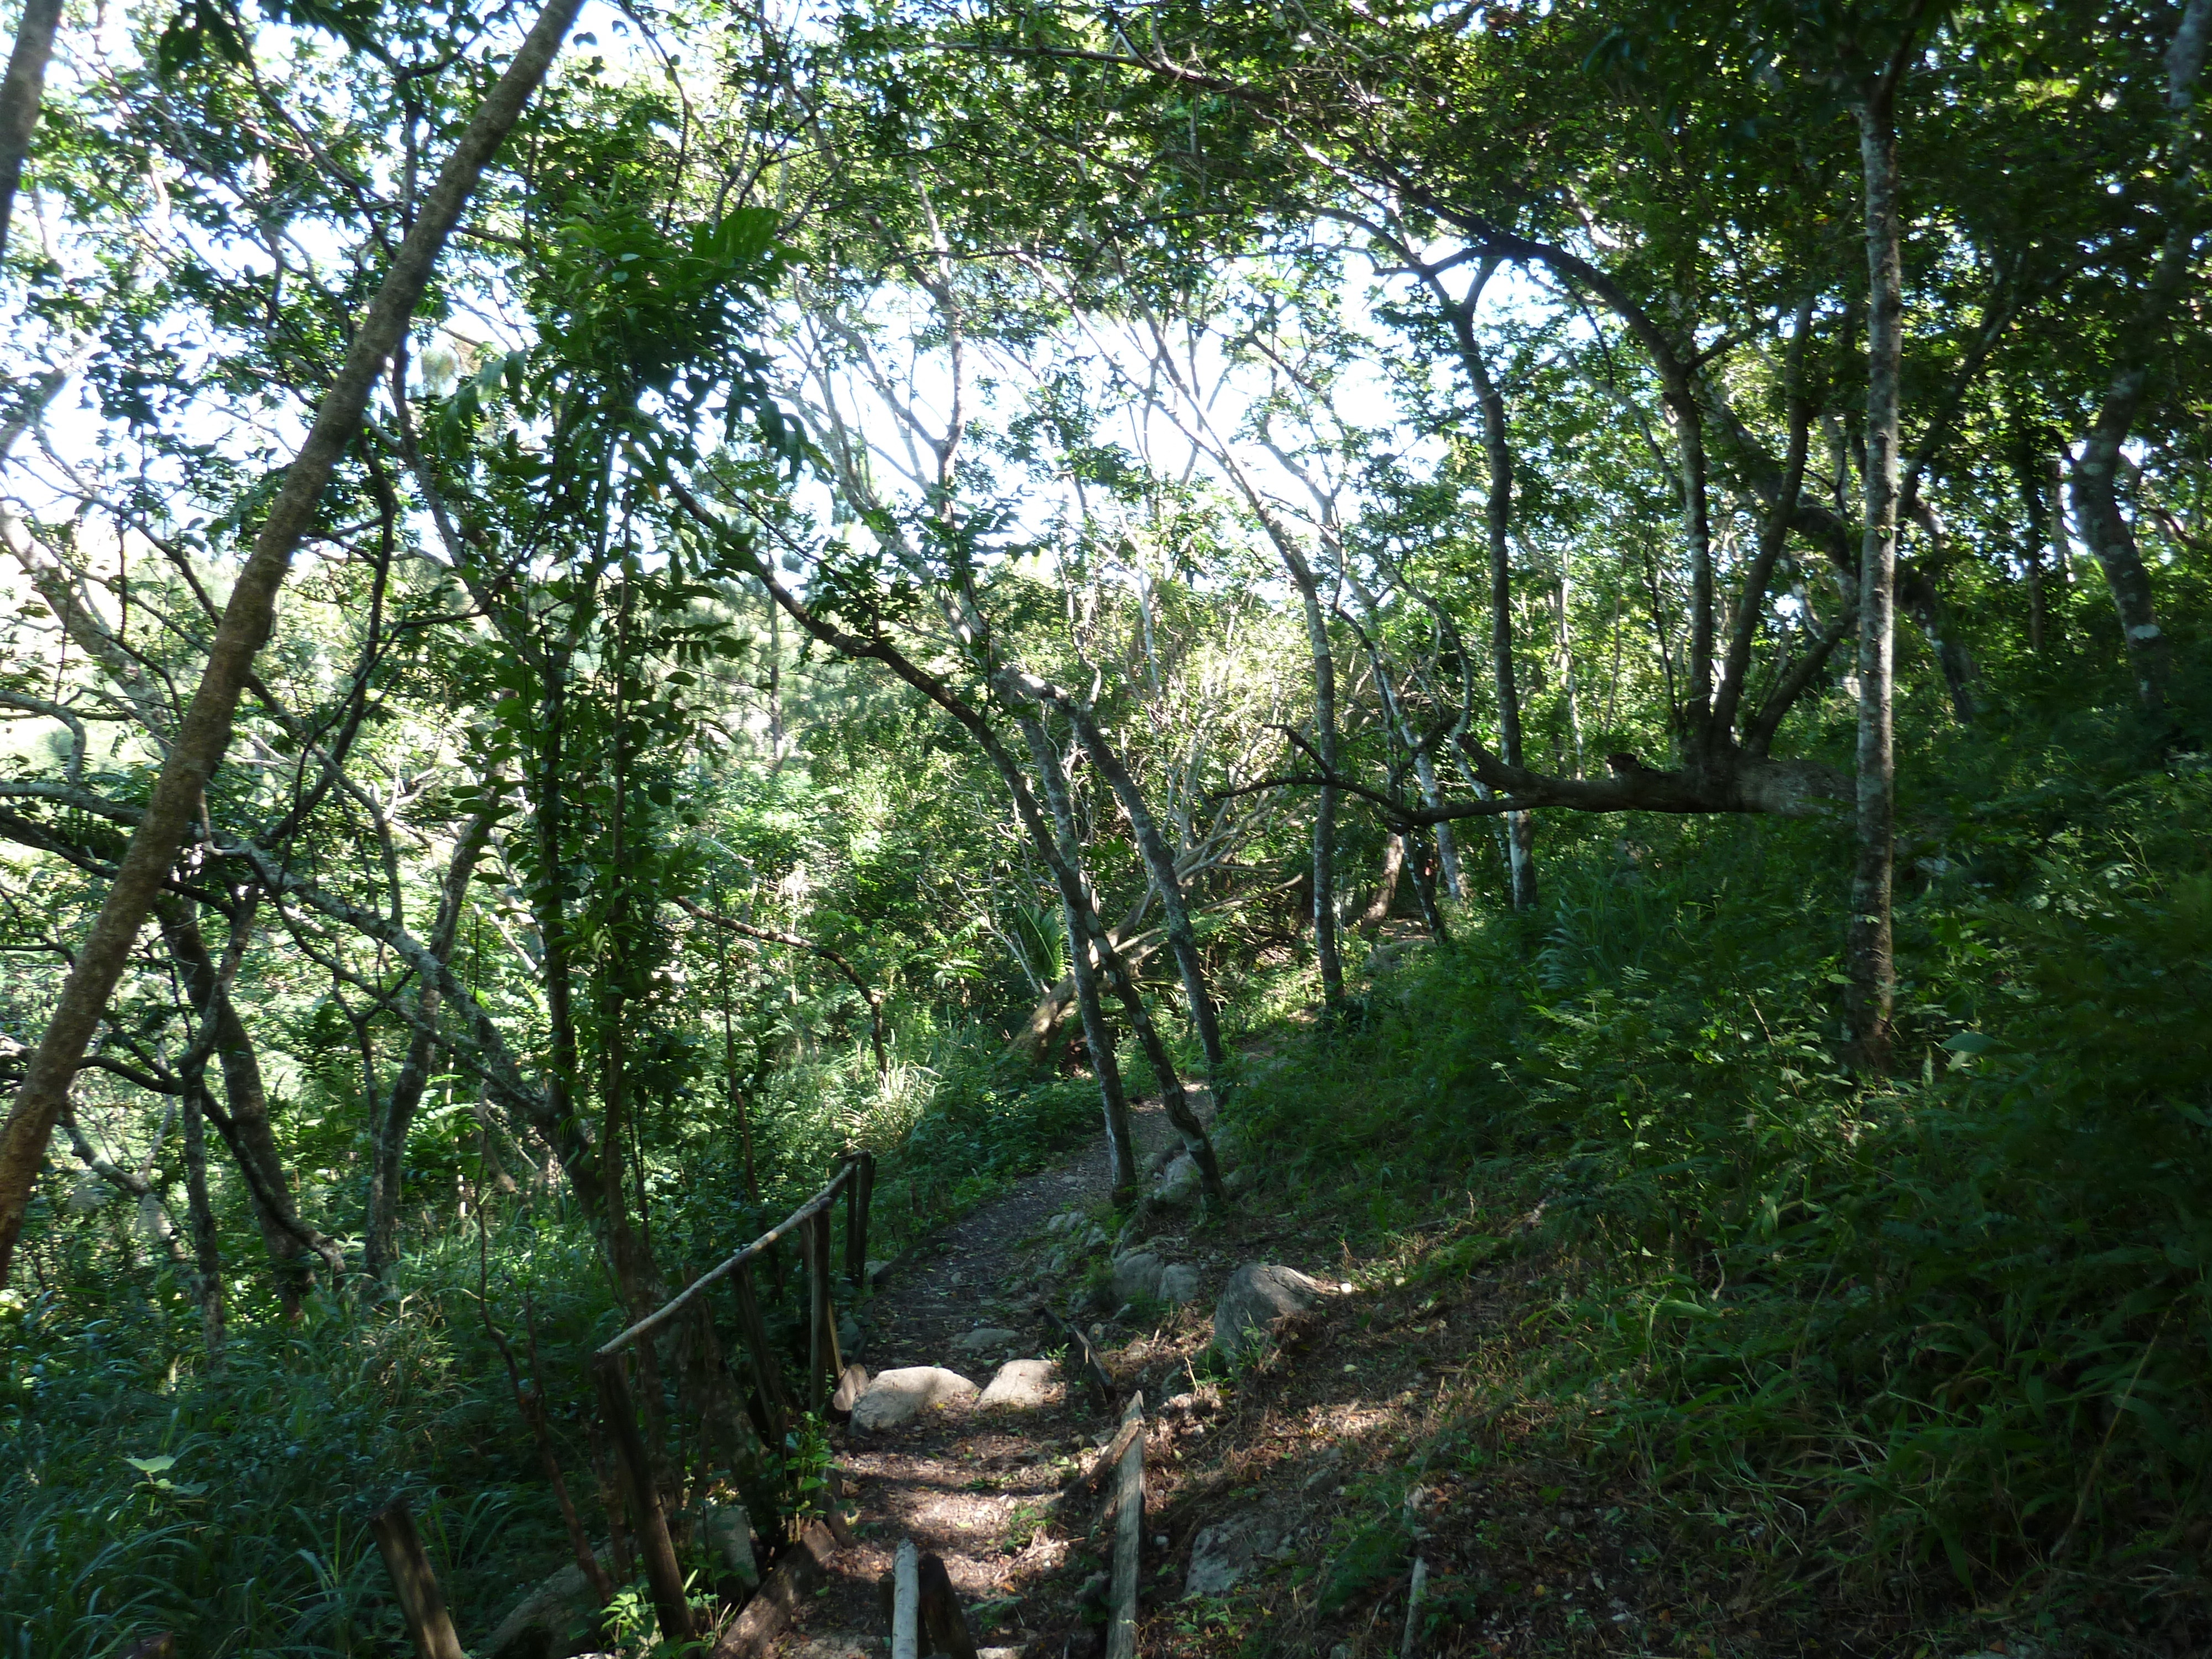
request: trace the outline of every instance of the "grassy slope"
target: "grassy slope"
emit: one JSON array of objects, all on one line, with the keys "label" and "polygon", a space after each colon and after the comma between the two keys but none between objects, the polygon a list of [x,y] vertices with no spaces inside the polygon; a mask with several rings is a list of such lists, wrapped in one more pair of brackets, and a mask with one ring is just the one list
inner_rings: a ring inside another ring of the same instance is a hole
[{"label": "grassy slope", "polygon": [[[1377,977],[1341,1031],[1288,1037],[1234,1109],[1267,1171],[1251,1216],[1228,1224],[1288,1250],[1334,1234],[1350,1296],[1296,1352],[1231,1387],[1235,1424],[1188,1473],[1186,1532],[1241,1490],[1277,1514],[1309,1516],[1307,1545],[1227,1604],[1183,1607],[1176,1652],[1395,1651],[1407,1570],[1417,1551],[1431,1562],[1431,1651],[1897,1652],[2025,1632],[2087,1650],[2192,1652],[2212,1637],[2204,1566],[2212,1429],[2212,1235],[2202,1193],[2212,1117],[2212,788],[2187,770],[2123,783],[2052,783],[1947,823],[1923,813],[1919,866],[1902,911],[1904,1077],[1869,1085],[1837,1065],[1836,897],[1808,875],[1840,862],[1810,833],[1775,824],[1653,825],[1628,853],[1555,860],[1540,921],[1494,921]],[[1326,1439],[1348,1446],[1341,1478],[1310,1468]]]}]

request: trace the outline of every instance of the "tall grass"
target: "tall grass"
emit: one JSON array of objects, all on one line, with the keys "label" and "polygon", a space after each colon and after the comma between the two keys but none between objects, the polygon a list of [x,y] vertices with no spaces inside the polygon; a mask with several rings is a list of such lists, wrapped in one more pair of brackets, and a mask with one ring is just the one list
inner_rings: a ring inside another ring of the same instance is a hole
[{"label": "tall grass", "polygon": [[1650,825],[1639,855],[1553,862],[1543,917],[1498,922],[1376,982],[1353,1018],[1259,1079],[1242,1105],[1282,1182],[1387,1231],[1476,1205],[1495,1231],[1533,1212],[1560,1266],[1553,1332],[1531,1384],[1566,1405],[1577,1442],[1655,1481],[1761,1505],[1844,1570],[2063,1606],[2079,1590],[2122,1599],[2131,1619],[2203,1620],[2212,1449],[2212,786],[2185,771],[1962,815],[1917,863],[1900,914],[1902,1075],[1868,1080],[1841,1065],[1835,849],[1816,832],[1771,824]]}]

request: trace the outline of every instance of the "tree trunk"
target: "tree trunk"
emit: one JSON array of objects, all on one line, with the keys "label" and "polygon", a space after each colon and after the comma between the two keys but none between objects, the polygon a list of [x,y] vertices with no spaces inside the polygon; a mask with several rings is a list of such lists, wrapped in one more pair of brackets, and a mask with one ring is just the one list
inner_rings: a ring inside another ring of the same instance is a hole
[{"label": "tree trunk", "polygon": [[45,77],[61,11],[61,0],[26,0],[3,82],[0,84],[0,258],[5,258],[14,199],[40,114]]},{"label": "tree trunk", "polygon": [[[1525,766],[1522,713],[1515,665],[1511,604],[1510,531],[1513,476],[1510,434],[1503,398],[1478,349],[1472,347],[1472,318],[1468,319],[1462,349],[1478,395],[1489,478],[1485,507],[1490,578],[1491,639],[1494,689],[1498,708],[1500,754],[1510,766]],[[1507,814],[1511,904],[1516,911],[1533,910],[1537,901],[1533,816],[1526,811]]]},{"label": "tree trunk", "polygon": [[1200,1038],[1217,1111],[1224,1099],[1227,1063],[1218,1019],[1176,863],[1140,789],[1090,714],[1070,699],[1061,700],[1087,755],[1114,792],[1127,816],[1153,884],[1161,896],[1168,939],[1177,963],[1193,1023]]},{"label": "tree trunk", "polygon": [[210,647],[205,668],[114,880],[75,962],[14,1102],[0,1149],[0,1284],[4,1284],[52,1127],[150,906],[185,840],[208,782],[228,742],[234,714],[254,658],[272,631],[275,600],[295,550],[309,529],[330,477],[354,437],[383,366],[401,342],[441,252],[481,174],[547,71],[581,0],[550,0],[506,70],[478,106],[398,252],[238,575]]},{"label": "tree trunk", "polygon": [[1115,1201],[1124,1204],[1135,1195],[1137,1179],[1133,1139],[1123,1081],[1098,991],[1097,967],[1091,943],[1095,912],[1079,875],[1072,820],[1067,810],[1064,785],[1059,781],[1058,758],[1042,725],[1033,715],[1024,715],[1019,721],[1054,820],[1053,845],[1042,845],[1042,823],[1031,830],[1059,882],[1078,1008],[1102,1099],[1109,1140]]},{"label": "tree trunk", "polygon": [[208,1189],[204,1121],[204,1064],[192,1067],[192,1074],[184,1079],[183,1132],[189,1220],[195,1268],[194,1287],[201,1314],[204,1346],[210,1369],[221,1368],[226,1338],[225,1296],[218,1232]]},{"label": "tree trunk", "polygon": [[[439,995],[435,981],[424,978],[416,995],[416,1025],[382,1112],[372,1127],[371,1164],[364,1229],[363,1269],[380,1282],[396,1259],[398,1214],[402,1192],[407,1136],[432,1070]],[[471,876],[489,839],[493,817],[488,811],[471,817],[458,837],[441,894],[440,906],[426,946],[441,964],[451,963]]]},{"label": "tree trunk", "polygon": [[[1445,894],[1454,901],[1464,902],[1470,896],[1463,877],[1455,838],[1448,824],[1437,825],[1437,843]],[[1428,753],[1424,750],[1415,754],[1415,769],[1425,805],[1433,807],[1442,801],[1435,766]]]},{"label": "tree trunk", "polygon": [[1394,833],[1386,839],[1383,864],[1376,892],[1356,925],[1361,932],[1370,932],[1380,927],[1389,914],[1407,860],[1407,836],[1402,833]]},{"label": "tree trunk", "polygon": [[1893,694],[1902,330],[1901,255],[1893,78],[1888,78],[1856,107],[1863,166],[1865,232],[1869,272],[1868,402],[1857,669],[1860,688],[1856,754],[1856,855],[1848,942],[1846,1008],[1860,1065],[1873,1072],[1886,1068],[1889,1055],[1895,979],[1892,932],[1894,789]]},{"label": "tree trunk", "polygon": [[2197,246],[2195,210],[2200,191],[2192,167],[2193,129],[2191,120],[2197,84],[2212,35],[2212,0],[2189,0],[2166,56],[2168,109],[2172,120],[2166,167],[2175,200],[2168,203],[2169,227],[2136,315],[2123,336],[2123,351],[2134,357],[2117,371],[2071,468],[2071,494],[2076,528],[2102,571],[2119,620],[2138,698],[2148,710],[2164,707],[2172,666],[2171,647],[2158,622],[2153,591],[2135,536],[2118,501],[2121,451],[2151,377],[2150,359],[2160,331],[2186,283]]},{"label": "tree trunk", "polygon": [[344,1272],[343,1249],[302,1221],[290,1192],[268,1105],[265,1085],[255,1047],[234,1003],[224,975],[209,951],[191,904],[165,894],[154,902],[155,915],[198,1019],[213,1022],[215,1053],[222,1068],[227,1110],[215,1120],[247,1187],[252,1207],[269,1255],[278,1298],[288,1317],[296,1317],[313,1279],[307,1252],[319,1255],[333,1275]]},{"label": "tree trunk", "polygon": [[[1319,789],[1312,842],[1314,936],[1325,1008],[1334,1009],[1344,999],[1344,979],[1337,933],[1335,845],[1339,791],[1326,783]],[[1334,776],[1338,768],[1336,693],[1333,653],[1316,576],[1304,559],[1286,545],[1283,549],[1285,562],[1303,600],[1315,680],[1315,746],[1326,772]]]}]

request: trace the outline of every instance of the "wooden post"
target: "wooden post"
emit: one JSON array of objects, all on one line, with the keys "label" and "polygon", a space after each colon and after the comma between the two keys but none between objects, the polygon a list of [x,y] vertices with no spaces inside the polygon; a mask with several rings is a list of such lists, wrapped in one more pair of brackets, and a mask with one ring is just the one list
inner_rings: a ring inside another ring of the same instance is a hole
[{"label": "wooden post", "polygon": [[941,1558],[933,1553],[921,1556],[916,1566],[922,1624],[936,1651],[950,1659],[980,1659],[963,1608]]},{"label": "wooden post", "polygon": [[832,1225],[827,1206],[816,1212],[808,1223],[810,1295],[811,1305],[810,1352],[809,1409],[818,1414],[823,1410],[832,1378],[842,1372],[831,1296]]},{"label": "wooden post", "polygon": [[1425,1560],[1417,1557],[1411,1577],[1407,1615],[1401,1650],[1401,1659],[1415,1659],[1428,1570]]},{"label": "wooden post", "polygon": [[846,1189],[847,1205],[846,1276],[857,1289],[865,1280],[869,1212],[872,1198],[873,1154],[864,1151],[854,1153]]},{"label": "wooden post", "polygon": [[419,1659],[466,1659],[452,1625],[440,1588],[404,1499],[395,1499],[370,1517],[370,1524],[390,1574],[406,1626]]},{"label": "wooden post", "polygon": [[[647,1573],[663,1636],[671,1642],[685,1642],[695,1635],[684,1583],[623,1369],[620,1353],[596,1355],[593,1368],[627,1507]],[[457,1646],[451,1659],[462,1659]]]},{"label": "wooden post", "polygon": [[901,1541],[895,1559],[890,1649],[891,1659],[919,1659],[920,1602],[916,1548],[910,1538]]},{"label": "wooden post", "polygon": [[737,1306],[741,1336],[752,1364],[766,1425],[764,1436],[771,1448],[780,1453],[787,1427],[791,1407],[778,1357],[772,1350],[757,1301],[750,1263],[739,1267],[731,1277]]},{"label": "wooden post", "polygon": [[1120,1463],[1115,1500],[1116,1512],[1107,1659],[1137,1659],[1138,1595],[1141,1561],[1144,1480],[1143,1395],[1133,1394],[1124,1412],[1123,1424],[1135,1423],[1139,1427]]}]

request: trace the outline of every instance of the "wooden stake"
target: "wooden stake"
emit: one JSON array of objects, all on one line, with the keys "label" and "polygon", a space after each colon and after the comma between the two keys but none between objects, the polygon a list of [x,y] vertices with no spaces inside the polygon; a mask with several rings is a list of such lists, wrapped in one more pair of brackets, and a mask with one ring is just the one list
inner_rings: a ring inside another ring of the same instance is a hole
[{"label": "wooden stake", "polygon": [[466,1659],[453,1627],[440,1587],[404,1500],[396,1499],[371,1516],[370,1524],[390,1574],[406,1626],[419,1659]]},{"label": "wooden stake", "polygon": [[1412,1572],[1407,1616],[1401,1650],[1401,1659],[1413,1659],[1419,1627],[1419,1619],[1428,1574],[1425,1560],[1417,1558]]},{"label": "wooden stake", "polygon": [[[592,1365],[614,1453],[614,1459],[664,1637],[671,1642],[686,1642],[695,1635],[682,1572],[667,1528],[649,1460],[624,1376],[620,1353],[597,1355]],[[452,1655],[425,1656],[425,1659],[463,1659],[457,1645]]]},{"label": "wooden stake", "polygon": [[818,1415],[824,1409],[831,1379],[842,1372],[830,1291],[832,1249],[831,1225],[826,1208],[811,1218],[808,1229],[810,1293],[811,1306],[810,1351],[809,1409]]},{"label": "wooden stake", "polygon": [[732,1275],[732,1286],[737,1305],[740,1334],[753,1368],[765,1422],[764,1437],[773,1450],[781,1452],[792,1406],[784,1382],[779,1358],[772,1350],[757,1304],[750,1265],[739,1267]]},{"label": "wooden stake", "polygon": [[891,1659],[919,1659],[920,1602],[916,1548],[910,1538],[900,1543],[894,1564],[893,1606],[890,1642]]},{"label": "wooden stake", "polygon": [[1123,1425],[1135,1424],[1137,1430],[1121,1461],[1115,1498],[1116,1521],[1107,1659],[1137,1659],[1137,1627],[1144,1504],[1144,1405],[1142,1393],[1133,1394],[1124,1412]]},{"label": "wooden stake", "polygon": [[846,1188],[847,1202],[846,1277],[858,1289],[865,1279],[867,1238],[874,1159],[872,1153],[865,1151],[854,1154],[854,1170]]}]

